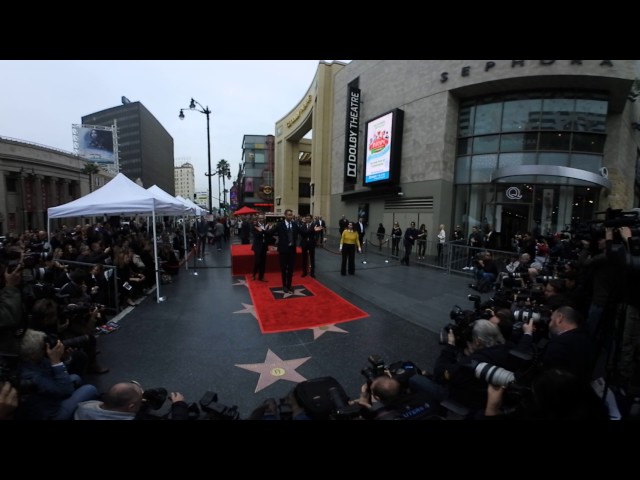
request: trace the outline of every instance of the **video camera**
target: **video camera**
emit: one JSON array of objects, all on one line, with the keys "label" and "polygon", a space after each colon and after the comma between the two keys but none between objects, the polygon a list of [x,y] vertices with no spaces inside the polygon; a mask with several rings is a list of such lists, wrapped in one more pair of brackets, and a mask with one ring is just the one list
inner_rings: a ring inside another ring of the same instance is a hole
[{"label": "video camera", "polygon": [[450,319],[454,321],[442,328],[440,332],[439,343],[442,345],[448,345],[448,332],[453,332],[455,339],[455,346],[460,349],[464,349],[471,338],[472,327],[475,320],[482,319],[491,319],[492,313],[487,309],[491,306],[488,304],[482,305],[480,296],[476,295],[468,295],[468,299],[474,302],[474,310],[464,310],[455,304],[450,313]]},{"label": "video camera", "polygon": [[48,333],[46,338],[46,342],[50,348],[54,348],[59,339],[65,348],[82,348],[90,344],[90,339],[89,335],[80,335],[75,337],[64,339],[60,339],[56,334]]},{"label": "video camera", "polygon": [[36,386],[33,381],[20,379],[18,371],[19,357],[16,355],[0,353],[0,387],[6,382],[10,383],[18,392],[20,394],[26,394],[36,392]]},{"label": "video camera", "polygon": [[199,402],[199,404],[201,409],[204,414],[206,419],[215,420],[239,420],[240,416],[236,405],[231,406],[231,407],[218,403],[218,394],[207,390]]},{"label": "video camera", "polygon": [[398,361],[388,365],[386,365],[383,359],[378,355],[373,354],[368,357],[369,366],[365,367],[361,370],[361,374],[365,377],[367,385],[370,386],[375,378],[386,375],[396,379],[402,384],[403,388],[406,388],[409,378],[415,374],[420,372],[420,370],[412,361]]}]

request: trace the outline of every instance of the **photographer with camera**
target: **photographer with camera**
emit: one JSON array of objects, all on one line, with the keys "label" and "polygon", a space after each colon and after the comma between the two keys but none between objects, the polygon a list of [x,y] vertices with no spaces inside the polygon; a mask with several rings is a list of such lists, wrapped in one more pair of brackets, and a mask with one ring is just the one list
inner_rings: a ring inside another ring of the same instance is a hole
[{"label": "photographer with camera", "polygon": [[487,382],[476,377],[474,373],[474,366],[478,363],[486,363],[512,371],[518,367],[517,361],[510,354],[510,348],[506,343],[497,325],[488,320],[478,319],[472,323],[471,338],[467,345],[467,352],[462,354],[456,343],[456,337],[453,329],[448,330],[447,343],[436,361],[432,378],[420,375],[414,375],[409,380],[409,386],[412,391],[420,391],[428,393],[435,404],[441,404],[444,400],[460,404],[468,410],[471,418],[484,411],[486,400],[486,390]]},{"label": "photographer with camera", "polygon": [[58,340],[55,344],[47,342],[47,336],[44,332],[28,329],[21,340],[20,349],[20,356],[19,377],[21,385],[30,387],[21,395],[19,407],[16,411],[16,419],[27,420],[68,420],[72,419],[75,409],[80,402],[97,398],[97,390],[93,385],[83,384],[81,378],[75,374],[69,374],[62,360],[66,347]]},{"label": "photographer with camera", "polygon": [[13,354],[17,354],[19,350],[19,341],[27,326],[26,317],[23,311],[23,305],[20,287],[22,280],[22,266],[19,262],[10,268],[9,262],[2,262],[0,282],[0,353]]},{"label": "photographer with camera", "polygon": [[[101,400],[91,400],[80,403],[74,414],[74,420],[141,420],[148,419],[147,413],[150,408],[156,410],[162,407],[167,398],[171,401],[171,411],[168,418],[172,420],[186,420],[188,416],[188,406],[182,394],[178,392],[167,393],[164,389],[158,389],[146,393],[137,382],[122,382],[113,385],[110,389],[101,396]],[[155,393],[160,390],[162,394],[158,396],[157,404],[153,404],[155,400]],[[154,399],[150,401],[149,394],[151,392]]]},{"label": "photographer with camera", "polygon": [[421,420],[435,417],[431,402],[431,397],[425,392],[409,392],[400,380],[386,374],[377,377],[371,381],[362,385],[360,397],[350,403],[362,406],[360,413],[364,420]]},{"label": "photographer with camera", "polygon": [[597,356],[595,342],[586,329],[582,327],[583,319],[579,312],[569,306],[561,306],[552,312],[548,325],[549,339],[541,352],[537,352],[533,342],[533,334],[536,327],[533,318],[522,325],[523,335],[518,345],[518,350],[531,354],[538,358],[537,369],[541,371],[553,368],[559,368],[564,369],[574,374],[581,380],[587,382],[591,382]]},{"label": "photographer with camera", "polygon": [[533,380],[529,395],[525,396],[520,403],[512,409],[503,410],[504,395],[508,387],[497,385],[489,384],[487,390],[487,404],[484,414],[485,419],[549,420],[609,420],[609,414],[608,409],[588,382],[581,381],[577,376],[567,370],[552,368],[539,373]]},{"label": "photographer with camera", "polygon": [[19,402],[18,397],[19,397],[17,389],[9,382],[5,381],[4,383],[0,382],[0,421],[13,419],[16,408],[17,409]]}]

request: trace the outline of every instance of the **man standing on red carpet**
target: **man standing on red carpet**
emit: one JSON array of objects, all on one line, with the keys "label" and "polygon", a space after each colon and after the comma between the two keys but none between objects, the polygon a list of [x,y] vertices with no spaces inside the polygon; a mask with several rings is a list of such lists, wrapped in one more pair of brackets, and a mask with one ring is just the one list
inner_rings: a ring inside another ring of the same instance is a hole
[{"label": "man standing on red carpet", "polygon": [[315,258],[316,236],[322,229],[312,219],[312,215],[308,214],[305,217],[305,222],[302,226],[300,232],[300,244],[302,252],[302,277],[306,277],[308,273],[315,279]]},{"label": "man standing on red carpet", "polygon": [[279,257],[281,270],[283,287],[284,293],[293,293],[291,286],[295,265],[297,242],[299,231],[299,227],[293,218],[293,211],[287,208],[284,213],[285,219],[277,223],[274,228],[267,232],[278,236],[277,248],[279,253]]},{"label": "man standing on red carpet", "polygon": [[255,280],[257,274],[259,281],[267,282],[264,278],[268,248],[269,243],[271,236],[268,232],[270,225],[265,225],[265,219],[264,214],[260,213],[253,224],[253,234],[252,249],[254,253],[254,266],[252,279]]}]

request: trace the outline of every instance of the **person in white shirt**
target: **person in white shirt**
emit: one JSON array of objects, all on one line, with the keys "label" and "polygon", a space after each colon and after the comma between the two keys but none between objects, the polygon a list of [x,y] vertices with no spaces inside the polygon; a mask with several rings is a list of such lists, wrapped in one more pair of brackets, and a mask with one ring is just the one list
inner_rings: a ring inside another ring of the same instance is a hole
[{"label": "person in white shirt", "polygon": [[437,249],[437,263],[441,265],[442,259],[442,255],[443,247],[446,241],[446,236],[445,227],[444,223],[439,226],[439,232],[437,236],[438,240]]}]

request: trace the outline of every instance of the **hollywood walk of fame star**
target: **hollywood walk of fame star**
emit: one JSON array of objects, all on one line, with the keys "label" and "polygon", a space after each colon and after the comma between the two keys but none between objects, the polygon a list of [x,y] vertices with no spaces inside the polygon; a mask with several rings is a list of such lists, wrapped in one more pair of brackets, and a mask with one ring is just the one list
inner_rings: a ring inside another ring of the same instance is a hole
[{"label": "hollywood walk of fame star", "polygon": [[303,287],[295,286],[293,288],[293,292],[291,293],[285,293],[284,290],[272,290],[272,293],[277,293],[282,294],[282,298],[288,298],[294,296],[305,297],[309,296],[313,296],[314,295]]},{"label": "hollywood walk of fame star", "polygon": [[338,327],[334,324],[331,325],[327,325],[318,327],[311,328],[312,331],[313,329],[314,340],[315,340],[327,332],[348,333],[350,333]]},{"label": "hollywood walk of fame star", "polygon": [[242,278],[237,280],[237,283],[233,283],[233,286],[244,286],[248,288],[249,288],[248,284],[246,280],[247,279]]},{"label": "hollywood walk of fame star", "polygon": [[307,379],[294,370],[304,363],[312,357],[301,358],[289,360],[282,360],[274,353],[269,348],[264,363],[250,364],[236,364],[235,366],[251,371],[261,373],[254,394],[280,380],[287,380],[298,383]]},{"label": "hollywood walk of fame star", "polygon": [[253,305],[249,304],[241,303],[243,305],[244,309],[242,310],[236,311],[232,313],[247,313],[251,314],[255,317],[254,318],[258,319],[257,314]]}]

